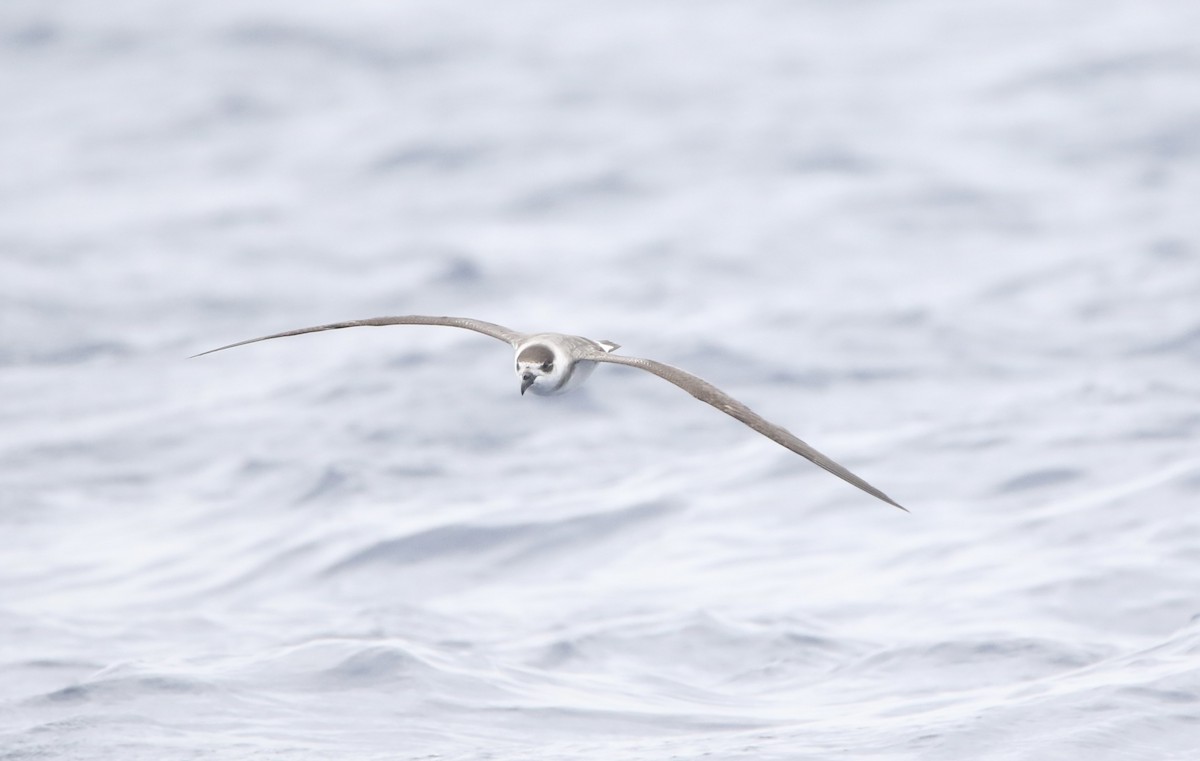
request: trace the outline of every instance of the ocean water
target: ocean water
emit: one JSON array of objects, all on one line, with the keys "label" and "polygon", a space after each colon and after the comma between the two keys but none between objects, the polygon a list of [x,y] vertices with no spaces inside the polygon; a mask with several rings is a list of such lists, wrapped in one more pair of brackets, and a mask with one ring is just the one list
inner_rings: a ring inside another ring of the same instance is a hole
[{"label": "ocean water", "polygon": [[[0,759],[1192,759],[1200,757],[1200,4],[1189,1],[1026,0],[544,2],[5,0],[0,6]],[[350,330],[264,343],[190,361],[188,355],[244,338],[322,322],[403,313],[470,315],[525,330],[582,333],[699,373],[850,467],[912,509],[908,515],[868,497],[654,377],[608,365],[563,398],[520,397],[507,347],[469,332],[420,327]]]}]

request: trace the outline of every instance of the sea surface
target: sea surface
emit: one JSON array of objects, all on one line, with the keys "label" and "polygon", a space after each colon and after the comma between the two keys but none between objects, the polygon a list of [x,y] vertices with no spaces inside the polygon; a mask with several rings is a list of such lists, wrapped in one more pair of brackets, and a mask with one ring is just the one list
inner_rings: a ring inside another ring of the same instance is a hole
[{"label": "sea surface", "polygon": [[[1156,761],[1200,759],[1200,6],[1193,0],[686,0],[538,1],[3,0],[0,4],[0,759],[763,760],[851,759]],[[363,328],[280,340],[189,360],[214,346],[290,328],[388,314],[446,314],[605,339],[704,376],[862,475],[912,510],[909,515],[860,492],[653,376],[603,365],[580,391],[560,398],[521,397],[507,346],[475,333],[432,327]]]}]

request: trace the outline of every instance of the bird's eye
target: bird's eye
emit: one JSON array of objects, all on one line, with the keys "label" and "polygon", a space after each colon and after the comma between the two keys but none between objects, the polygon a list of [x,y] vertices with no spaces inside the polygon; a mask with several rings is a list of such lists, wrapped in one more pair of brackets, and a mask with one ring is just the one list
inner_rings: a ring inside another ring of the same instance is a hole
[{"label": "bird's eye", "polygon": [[551,372],[553,368],[553,362],[544,362],[541,367],[544,372]]}]

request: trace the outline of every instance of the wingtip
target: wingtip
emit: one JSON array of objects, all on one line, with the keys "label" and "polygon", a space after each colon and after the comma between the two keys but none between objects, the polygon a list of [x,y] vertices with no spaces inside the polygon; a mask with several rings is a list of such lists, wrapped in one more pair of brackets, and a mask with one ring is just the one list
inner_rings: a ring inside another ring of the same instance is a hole
[{"label": "wingtip", "polygon": [[[252,339],[252,340],[240,342],[223,346],[208,350],[189,356],[188,359],[193,359],[199,357],[233,348],[258,341],[265,340],[263,339]],[[270,336],[266,338],[271,338],[275,336]]]}]

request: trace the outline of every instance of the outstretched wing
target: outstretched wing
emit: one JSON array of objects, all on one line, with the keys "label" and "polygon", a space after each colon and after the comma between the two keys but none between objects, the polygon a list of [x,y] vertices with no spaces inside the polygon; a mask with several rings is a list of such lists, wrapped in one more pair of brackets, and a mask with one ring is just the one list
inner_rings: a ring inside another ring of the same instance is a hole
[{"label": "outstretched wing", "polygon": [[595,352],[588,355],[586,359],[635,367],[652,373],[683,389],[698,399],[733,417],[756,431],[869,494],[907,512],[905,508],[881,491],[830,458],[816,450],[787,430],[766,420],[748,407],[706,381],[681,369],[653,360]]},{"label": "outstretched wing", "polygon": [[490,336],[515,346],[524,338],[523,334],[493,323],[467,318],[439,316],[409,315],[405,316],[390,316],[340,322],[292,330],[237,342],[193,355],[197,357],[231,348],[256,342],[308,333],[362,326],[416,325],[430,325],[455,327],[470,330]]}]

